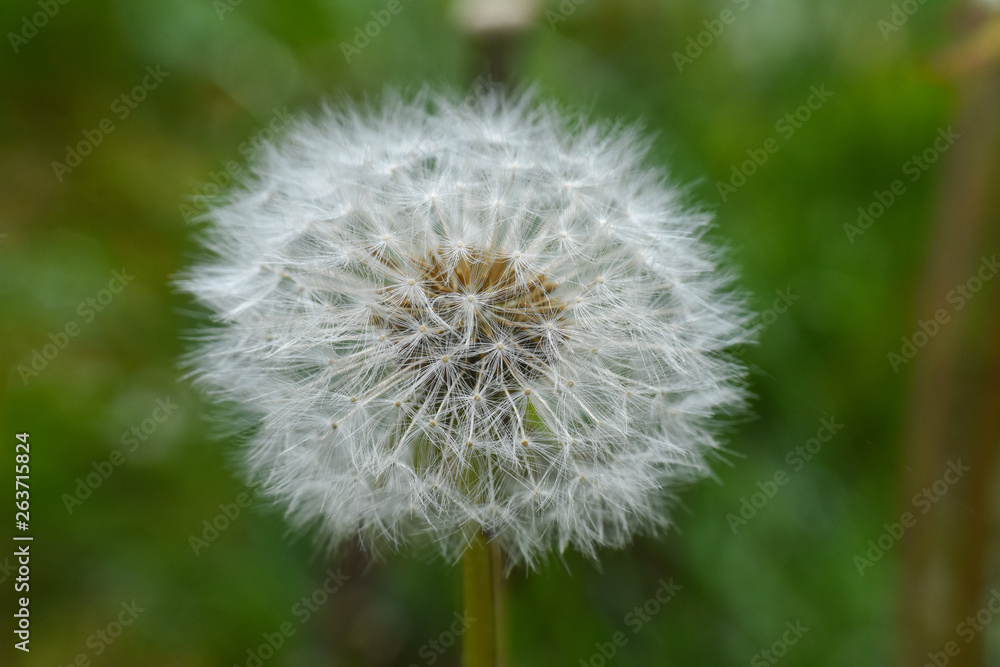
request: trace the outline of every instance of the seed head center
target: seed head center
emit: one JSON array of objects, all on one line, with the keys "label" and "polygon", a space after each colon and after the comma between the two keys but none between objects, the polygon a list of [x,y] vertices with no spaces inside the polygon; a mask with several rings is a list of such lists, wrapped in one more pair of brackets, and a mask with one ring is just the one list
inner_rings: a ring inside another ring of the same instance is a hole
[{"label": "seed head center", "polygon": [[[413,257],[403,261],[390,259],[376,249],[370,249],[372,258],[406,275],[416,276],[405,280],[408,287],[420,283],[421,292],[403,291],[388,286],[378,290],[378,303],[372,310],[371,324],[377,329],[378,338],[396,350],[400,366],[417,370],[433,365],[447,375],[448,383],[460,383],[476,393],[505,386],[517,386],[526,379],[536,378],[554,358],[557,345],[564,335],[569,316],[565,302],[553,294],[557,286],[544,275],[514,266],[512,255],[466,247],[462,257],[449,262],[441,248],[424,257]],[[422,373],[429,383],[441,384],[432,373]],[[423,336],[414,341],[413,331]],[[503,354],[502,361],[497,362],[496,354]]]}]

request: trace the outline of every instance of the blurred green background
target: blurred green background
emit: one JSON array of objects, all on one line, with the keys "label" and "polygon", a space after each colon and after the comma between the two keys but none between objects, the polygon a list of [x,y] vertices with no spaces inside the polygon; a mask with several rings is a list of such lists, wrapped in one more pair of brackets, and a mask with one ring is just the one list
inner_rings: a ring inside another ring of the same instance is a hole
[{"label": "blurred green background", "polygon": [[[306,536],[287,534],[280,512],[243,496],[236,439],[217,439],[210,408],[176,371],[196,316],[190,301],[170,288],[170,280],[197,252],[188,218],[204,210],[204,198],[244,167],[255,143],[292,116],[341,97],[375,95],[387,84],[470,87],[495,40],[471,37],[469,14],[442,0],[405,0],[367,42],[357,35],[391,3],[342,0],[165,0],[161,2],[17,0],[0,5],[0,82],[0,333],[6,378],[0,422],[9,454],[1,469],[13,477],[14,433],[31,436],[31,654],[12,650],[13,547],[0,547],[3,652],[14,665],[242,666],[262,665],[458,665],[461,656],[448,631],[461,604],[458,567],[402,555],[375,563],[349,548],[327,560]],[[509,622],[511,665],[883,665],[893,663],[902,645],[924,641],[900,627],[900,560],[908,535],[860,573],[856,561],[911,504],[903,494],[909,405],[918,357],[894,370],[888,359],[932,312],[915,305],[942,212],[950,147],[914,181],[903,169],[961,114],[955,79],[929,65],[929,55],[954,43],[952,3],[928,2],[887,31],[895,6],[888,0],[549,1],[541,4],[515,40],[503,41],[511,78],[594,118],[639,121],[656,137],[650,161],[666,165],[694,202],[717,214],[713,240],[726,245],[760,316],[760,342],[740,352],[751,366],[752,414],[729,430],[731,463],[685,494],[674,531],[591,562],[571,553],[536,572],[511,574]],[[996,286],[988,281],[969,303],[963,337],[975,351],[991,346]],[[898,178],[906,189],[861,235],[846,228]],[[807,444],[830,418],[842,426],[802,468],[785,455]],[[744,525],[732,518],[780,470],[788,477]],[[996,187],[985,211],[990,230],[963,276],[996,251]],[[976,634],[984,664],[1000,665],[1000,621]],[[347,582],[307,615],[300,604],[339,569]],[[636,614],[670,578],[681,590],[639,624]],[[998,587],[996,531],[991,531],[985,578]],[[288,621],[293,631],[275,651],[259,650]],[[733,169],[754,173],[721,197],[719,182],[734,183]],[[111,469],[80,503],[79,484]],[[974,511],[997,510],[996,485]],[[115,632],[120,613],[129,623],[111,643],[96,632]],[[988,376],[991,368],[974,355],[964,366]],[[786,622],[809,630],[789,644]],[[766,163],[746,166],[771,139]],[[114,271],[133,277],[119,292]],[[79,164],[67,151],[83,142]],[[990,133],[957,140],[981,144]],[[954,636],[958,616],[942,632]]]}]

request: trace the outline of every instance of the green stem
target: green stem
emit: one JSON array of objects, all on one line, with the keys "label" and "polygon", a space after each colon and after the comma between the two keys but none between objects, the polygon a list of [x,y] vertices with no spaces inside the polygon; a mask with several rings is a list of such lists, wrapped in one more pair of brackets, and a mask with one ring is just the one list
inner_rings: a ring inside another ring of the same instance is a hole
[{"label": "green stem", "polygon": [[502,577],[499,551],[481,532],[477,532],[469,547],[462,556],[463,574],[463,594],[465,610],[470,622],[463,644],[464,667],[498,667],[502,664],[499,657],[502,653],[500,639]]}]

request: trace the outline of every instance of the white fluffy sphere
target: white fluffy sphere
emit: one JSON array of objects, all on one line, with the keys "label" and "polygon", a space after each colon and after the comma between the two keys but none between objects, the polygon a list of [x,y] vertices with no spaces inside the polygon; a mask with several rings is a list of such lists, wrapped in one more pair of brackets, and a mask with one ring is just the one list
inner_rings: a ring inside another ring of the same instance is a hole
[{"label": "white fluffy sphere", "polygon": [[372,543],[429,534],[450,558],[462,552],[470,531],[484,529],[514,560],[531,563],[550,548],[622,546],[638,531],[669,526],[669,504],[677,487],[710,473],[705,459],[719,448],[709,423],[715,413],[740,406],[742,370],[723,351],[745,340],[747,317],[702,237],[709,218],[686,208],[661,173],[644,166],[645,147],[629,129],[568,120],[530,95],[508,97],[492,91],[460,102],[423,93],[409,99],[389,93],[378,106],[330,111],[294,127],[282,141],[259,156],[251,179],[210,212],[206,241],[214,257],[190,270],[180,283],[212,311],[217,322],[192,358],[197,374],[217,398],[241,404],[257,424],[247,444],[246,462],[262,490],[283,504],[295,525],[319,525],[320,534],[334,545],[356,535]]}]

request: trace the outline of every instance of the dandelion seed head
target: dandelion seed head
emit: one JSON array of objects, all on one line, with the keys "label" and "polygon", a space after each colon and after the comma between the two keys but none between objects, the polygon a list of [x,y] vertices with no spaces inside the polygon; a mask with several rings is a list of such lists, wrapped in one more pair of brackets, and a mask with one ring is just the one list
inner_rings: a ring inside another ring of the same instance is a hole
[{"label": "dandelion seed head", "polygon": [[216,322],[190,360],[196,375],[213,395],[237,404],[257,425],[245,446],[247,467],[264,492],[288,508],[288,519],[298,527],[314,526],[334,546],[356,536],[373,546],[427,536],[451,559],[461,553],[471,530],[487,530],[515,562],[535,563],[548,551],[573,547],[592,556],[599,547],[623,547],[635,534],[669,527],[671,505],[679,488],[710,473],[708,462],[719,447],[712,418],[741,407],[743,369],[725,354],[728,347],[745,342],[748,318],[715,251],[702,240],[709,218],[687,208],[660,172],[645,165],[645,145],[635,131],[568,119],[530,94],[508,97],[492,91],[462,102],[424,92],[411,99],[390,92],[378,106],[331,111],[298,123],[282,141],[263,152],[249,180],[211,210],[205,240],[214,257],[192,268],[179,282],[213,313]]}]

